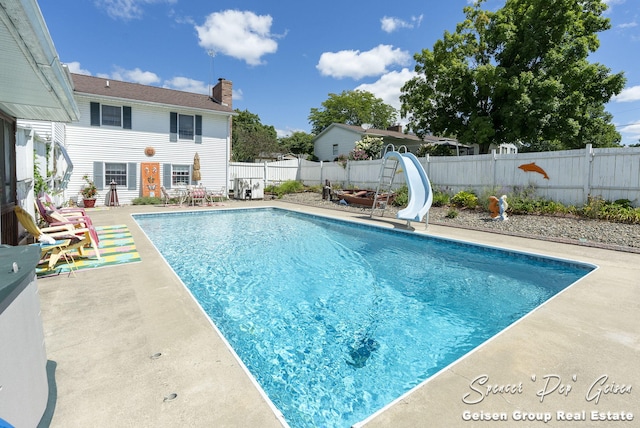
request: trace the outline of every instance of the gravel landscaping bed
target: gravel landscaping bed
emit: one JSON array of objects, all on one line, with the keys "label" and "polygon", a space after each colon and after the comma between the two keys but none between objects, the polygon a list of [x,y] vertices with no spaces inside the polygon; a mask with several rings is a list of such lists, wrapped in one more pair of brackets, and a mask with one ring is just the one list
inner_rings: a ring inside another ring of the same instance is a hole
[{"label": "gravel landscaping bed", "polygon": [[[429,224],[471,229],[537,239],[631,252],[640,253],[640,224],[627,224],[588,219],[530,215],[510,215],[506,221],[498,221],[491,219],[488,211],[474,210],[458,210],[458,215],[454,218],[446,218],[450,208],[432,207],[429,212]],[[283,195],[282,201],[336,210],[369,213],[371,209],[355,206],[350,206],[324,200],[321,194],[312,192]],[[394,218],[400,208],[394,207],[388,207],[385,212],[384,217]]]}]

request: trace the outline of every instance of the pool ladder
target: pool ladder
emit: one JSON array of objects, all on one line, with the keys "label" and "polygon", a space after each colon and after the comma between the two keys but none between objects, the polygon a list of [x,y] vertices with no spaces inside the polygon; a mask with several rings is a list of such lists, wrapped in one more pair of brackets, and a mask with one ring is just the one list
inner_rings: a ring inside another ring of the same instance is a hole
[{"label": "pool ladder", "polygon": [[[386,158],[385,155],[390,151],[395,151],[395,146],[392,144],[388,144],[385,148],[382,154],[382,160],[378,182],[370,215],[371,219],[377,211],[382,218],[389,203],[389,199],[392,193],[393,185],[397,172],[399,161],[394,158]],[[398,151],[401,153],[406,153],[408,149],[404,145],[399,147]]]}]

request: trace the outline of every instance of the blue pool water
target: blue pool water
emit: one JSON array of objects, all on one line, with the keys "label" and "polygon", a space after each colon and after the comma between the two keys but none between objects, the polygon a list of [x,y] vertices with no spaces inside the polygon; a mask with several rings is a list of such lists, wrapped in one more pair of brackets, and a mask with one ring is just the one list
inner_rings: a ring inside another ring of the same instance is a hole
[{"label": "blue pool water", "polygon": [[260,209],[136,215],[135,219],[206,312],[292,427],[347,427],[362,420],[502,330],[592,270],[592,266],[478,246],[270,208]]}]

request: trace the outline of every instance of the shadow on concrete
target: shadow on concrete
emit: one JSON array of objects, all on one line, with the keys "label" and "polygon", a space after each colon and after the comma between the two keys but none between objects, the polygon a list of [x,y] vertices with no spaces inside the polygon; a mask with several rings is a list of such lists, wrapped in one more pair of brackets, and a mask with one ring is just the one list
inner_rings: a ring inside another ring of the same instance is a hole
[{"label": "shadow on concrete", "polygon": [[54,413],[57,401],[57,386],[55,378],[55,373],[57,366],[57,362],[50,360],[48,360],[46,365],[47,377],[49,388],[49,392],[48,397],[47,406],[39,423],[37,428],[47,428],[50,426]]}]

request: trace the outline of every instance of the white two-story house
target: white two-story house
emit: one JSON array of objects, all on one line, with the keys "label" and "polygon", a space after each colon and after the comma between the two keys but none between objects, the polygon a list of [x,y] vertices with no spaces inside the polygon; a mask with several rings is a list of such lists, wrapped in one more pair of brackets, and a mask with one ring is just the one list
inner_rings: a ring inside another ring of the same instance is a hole
[{"label": "white two-story house", "polygon": [[[94,181],[99,191],[97,205],[105,204],[111,183],[117,183],[116,189],[120,204],[127,204],[139,196],[161,196],[160,186],[170,189],[180,186],[198,184],[210,189],[228,189],[228,164],[231,154],[231,120],[235,114],[232,108],[232,82],[220,78],[210,95],[205,95],[78,74],[71,74],[74,87],[74,96],[80,112],[80,120],[66,124],[65,146],[73,165],[73,172],[67,187],[67,198],[82,203],[79,193],[86,182],[82,179],[85,175]],[[192,179],[195,153],[199,155],[201,179],[197,182]]]}]

